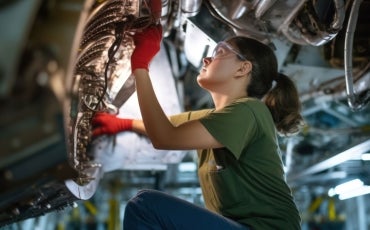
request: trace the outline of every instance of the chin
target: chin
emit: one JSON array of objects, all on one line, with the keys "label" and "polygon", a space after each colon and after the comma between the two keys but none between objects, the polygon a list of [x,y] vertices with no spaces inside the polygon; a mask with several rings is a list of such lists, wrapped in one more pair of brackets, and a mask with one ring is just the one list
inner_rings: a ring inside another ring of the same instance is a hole
[{"label": "chin", "polygon": [[202,87],[202,83],[203,79],[199,74],[196,79],[196,80],[198,84],[198,85]]},{"label": "chin", "polygon": [[198,85],[202,88],[206,90],[208,90],[205,83],[206,79],[203,78],[198,75],[197,80]]}]

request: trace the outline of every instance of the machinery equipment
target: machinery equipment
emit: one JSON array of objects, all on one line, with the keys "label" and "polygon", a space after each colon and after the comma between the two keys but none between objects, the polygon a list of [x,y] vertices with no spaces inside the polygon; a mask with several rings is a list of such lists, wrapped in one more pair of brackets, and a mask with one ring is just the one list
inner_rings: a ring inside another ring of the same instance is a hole
[{"label": "machinery equipment", "polygon": [[135,92],[133,79],[130,75],[130,56],[134,48],[132,34],[154,23],[161,23],[164,30],[163,49],[152,66],[153,75],[158,75],[154,83],[164,95],[159,97],[168,113],[179,112],[187,108],[198,109],[211,106],[211,99],[195,84],[194,77],[202,64],[202,58],[210,54],[216,43],[230,36],[241,35],[258,39],[274,49],[279,60],[279,69],[291,77],[297,84],[303,105],[303,114],[308,124],[307,129],[300,136],[281,140],[289,183],[298,191],[301,185],[330,186],[347,177],[368,176],[366,165],[357,160],[370,149],[370,109],[368,105],[370,94],[368,15],[370,1],[348,0],[286,0],[282,1],[270,0],[162,0],[161,21],[151,7],[151,0],[72,0],[56,1],[52,0],[6,1],[0,0],[0,95],[0,147],[0,227],[16,222],[73,206],[75,201],[88,199],[93,196],[104,173],[116,170],[153,170],[166,171],[167,165],[180,163],[187,153],[182,151],[161,151],[153,149],[147,139],[134,134],[123,134],[114,138],[104,137],[93,140],[91,136],[91,120],[96,112],[104,111],[126,116],[139,116],[134,97]]}]

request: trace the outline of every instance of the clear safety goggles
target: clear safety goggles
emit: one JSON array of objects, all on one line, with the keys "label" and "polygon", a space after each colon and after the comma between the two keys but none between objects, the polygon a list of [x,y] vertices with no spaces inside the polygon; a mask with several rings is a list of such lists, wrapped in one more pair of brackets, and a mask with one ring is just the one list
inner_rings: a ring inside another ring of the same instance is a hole
[{"label": "clear safety goggles", "polygon": [[218,58],[224,58],[228,56],[232,53],[236,55],[240,60],[245,61],[247,60],[247,58],[241,54],[230,45],[226,42],[222,41],[217,44],[212,53],[212,57],[211,55],[212,60]]}]

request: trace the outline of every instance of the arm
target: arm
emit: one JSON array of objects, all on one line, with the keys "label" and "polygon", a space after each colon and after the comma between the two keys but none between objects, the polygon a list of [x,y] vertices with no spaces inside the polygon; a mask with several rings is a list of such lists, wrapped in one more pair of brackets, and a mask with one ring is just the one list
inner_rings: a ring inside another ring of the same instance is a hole
[{"label": "arm", "polygon": [[133,122],[132,131],[133,131],[140,134],[147,136],[146,130],[144,124],[142,120],[133,120]]},{"label": "arm", "polygon": [[160,149],[170,149],[174,150],[189,149],[218,148],[222,146],[207,130],[198,120],[189,121],[177,127],[173,126],[159,104],[153,88],[151,82],[147,69],[143,68],[136,68],[133,73],[135,75],[137,92],[141,113],[146,130],[147,135],[150,139],[154,147]]},{"label": "arm", "polygon": [[97,113],[94,117],[92,121],[93,128],[92,133],[93,136],[97,136],[106,134],[107,135],[114,135],[120,132],[127,131],[133,131],[146,136],[146,132],[145,127],[142,121],[143,120],[136,120],[132,119],[120,118],[115,115],[107,113]]},{"label": "arm", "polygon": [[93,121],[93,136],[97,136],[105,134],[110,135],[114,135],[120,132],[127,131],[133,131],[148,136],[155,148],[162,149],[170,149],[174,150],[191,149],[214,148],[222,147],[205,128],[198,120],[194,120],[183,123],[176,127],[170,121],[163,111],[157,99],[152,86],[148,71],[145,69],[138,69],[133,72],[136,80],[137,93],[141,112],[143,120],[139,120],[120,118],[115,115],[104,113],[99,113],[94,116]]},{"label": "arm", "polygon": [[148,136],[155,148],[162,149],[180,150],[191,149],[218,148],[222,146],[207,130],[198,120],[193,120],[182,124],[176,127],[172,124],[162,109],[157,99],[149,76],[148,67],[150,61],[159,50],[162,30],[160,26],[151,27],[140,33],[135,34],[134,38],[135,44],[135,49],[131,57],[131,68],[135,77],[137,94],[141,113],[143,121],[137,120],[116,118],[114,115],[105,114],[103,119],[100,119],[100,116],[96,116],[93,123],[99,127],[94,129],[93,135],[110,134],[115,134],[119,132],[131,130]]}]

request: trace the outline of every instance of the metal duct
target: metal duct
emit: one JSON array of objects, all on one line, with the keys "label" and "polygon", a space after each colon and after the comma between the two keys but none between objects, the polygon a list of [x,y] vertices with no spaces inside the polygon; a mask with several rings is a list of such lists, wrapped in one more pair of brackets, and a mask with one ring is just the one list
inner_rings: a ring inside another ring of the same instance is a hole
[{"label": "metal duct", "polygon": [[356,26],[360,7],[362,0],[354,0],[351,10],[347,27],[346,31],[345,44],[345,54],[344,58],[345,64],[345,71],[346,89],[348,104],[352,110],[359,110],[364,106],[364,102],[360,101],[358,97],[354,92],[353,82],[352,63],[352,57],[353,39]]},{"label": "metal duct", "polygon": [[185,0],[181,1],[181,9],[182,13],[186,15],[188,17],[195,16],[200,10],[202,2],[202,0]]},{"label": "metal duct", "polygon": [[[292,42],[301,45],[307,45],[320,46],[330,41],[335,37],[342,27],[344,21],[345,15],[345,9],[343,0],[334,0],[334,13],[332,21],[329,25],[325,25],[325,23],[321,22],[318,14],[314,8],[313,2],[309,1],[301,1],[296,5],[294,9],[281,26],[279,30],[284,34],[286,38]],[[328,4],[325,1],[324,4]]]}]

